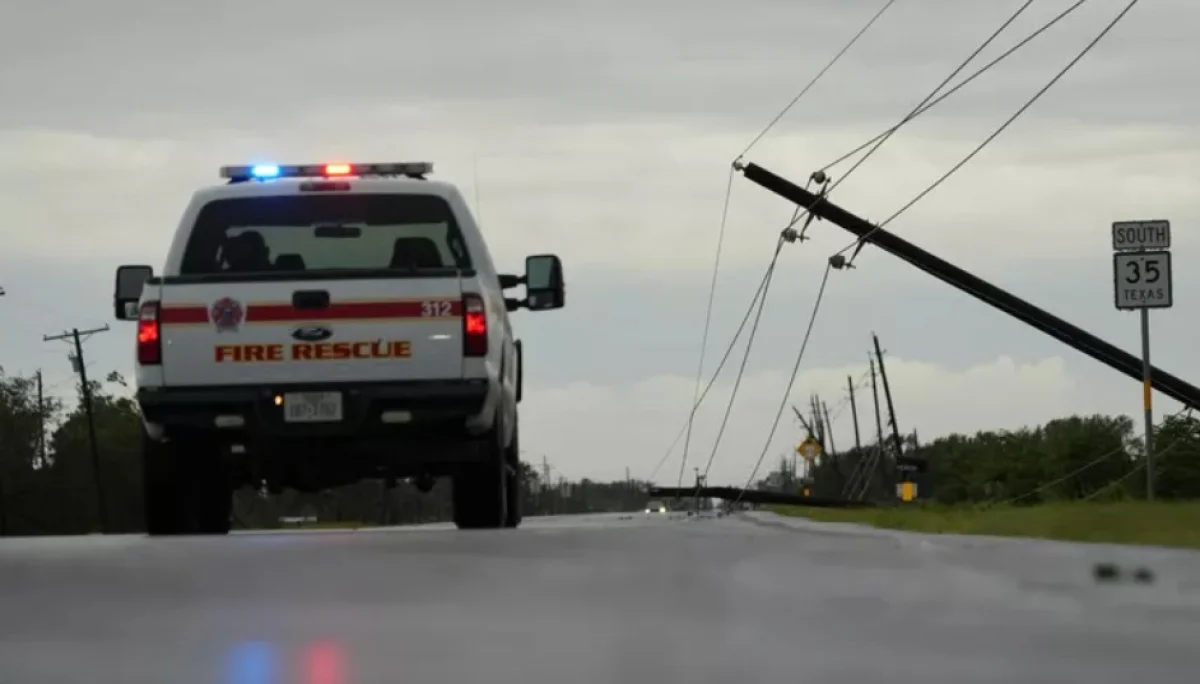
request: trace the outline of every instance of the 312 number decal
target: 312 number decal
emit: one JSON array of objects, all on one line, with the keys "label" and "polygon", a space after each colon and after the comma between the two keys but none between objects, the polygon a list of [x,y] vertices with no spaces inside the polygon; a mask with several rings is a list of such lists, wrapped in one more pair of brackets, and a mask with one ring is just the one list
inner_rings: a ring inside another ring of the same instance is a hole
[{"label": "312 number decal", "polygon": [[421,313],[422,317],[447,317],[451,315],[452,311],[452,307],[450,301],[441,300],[439,301],[423,301]]}]

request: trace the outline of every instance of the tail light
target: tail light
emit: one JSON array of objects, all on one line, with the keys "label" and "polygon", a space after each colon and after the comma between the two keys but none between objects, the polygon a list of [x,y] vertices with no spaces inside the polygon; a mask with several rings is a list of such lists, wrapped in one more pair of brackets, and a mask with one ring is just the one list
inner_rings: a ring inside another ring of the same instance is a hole
[{"label": "tail light", "polygon": [[486,311],[482,298],[476,294],[464,294],[463,299],[463,350],[464,356],[472,357],[485,356],[488,350],[488,332]]},{"label": "tail light", "polygon": [[139,311],[137,334],[137,361],[139,365],[158,365],[162,362],[159,312],[160,308],[158,301],[149,301],[142,304]]}]

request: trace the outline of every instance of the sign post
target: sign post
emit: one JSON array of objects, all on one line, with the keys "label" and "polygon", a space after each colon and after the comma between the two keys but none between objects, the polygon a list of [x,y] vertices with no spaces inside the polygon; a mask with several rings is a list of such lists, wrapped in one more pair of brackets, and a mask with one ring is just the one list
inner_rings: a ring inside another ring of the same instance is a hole
[{"label": "sign post", "polygon": [[1145,220],[1141,221],[1120,221],[1112,223],[1114,302],[1117,310],[1140,310],[1143,371],[1143,399],[1145,428],[1146,488],[1148,500],[1154,500],[1155,476],[1153,446],[1152,379],[1150,353],[1149,309],[1170,308],[1173,304],[1170,242],[1170,223],[1166,220]]}]

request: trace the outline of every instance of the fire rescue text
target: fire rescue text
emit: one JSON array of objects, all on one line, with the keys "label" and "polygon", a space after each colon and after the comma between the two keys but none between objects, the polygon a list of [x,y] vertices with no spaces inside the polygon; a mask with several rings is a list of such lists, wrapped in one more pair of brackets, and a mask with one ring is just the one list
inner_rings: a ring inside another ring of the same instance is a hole
[{"label": "fire rescue text", "polygon": [[295,361],[314,361],[360,359],[402,359],[411,357],[411,343],[407,341],[389,341],[376,340],[372,341],[277,344],[237,344],[215,345],[214,350],[215,361],[219,363],[241,363]]}]

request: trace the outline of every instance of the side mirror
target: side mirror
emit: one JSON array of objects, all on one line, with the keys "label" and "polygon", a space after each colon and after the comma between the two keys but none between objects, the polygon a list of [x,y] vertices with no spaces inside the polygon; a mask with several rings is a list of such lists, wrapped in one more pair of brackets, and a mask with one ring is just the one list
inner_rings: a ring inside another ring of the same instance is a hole
[{"label": "side mirror", "polygon": [[561,260],[555,255],[535,255],[526,258],[526,270],[525,281],[527,294],[526,307],[532,311],[555,309],[562,308],[565,303],[565,290]]},{"label": "side mirror", "polygon": [[499,276],[500,284],[502,289],[510,289],[518,286],[524,281],[524,277],[510,274],[500,274]]},{"label": "side mirror", "polygon": [[136,320],[138,316],[138,307],[145,284],[153,275],[153,268],[145,265],[125,265],[118,268],[116,272],[114,295],[114,313],[117,320]]}]

